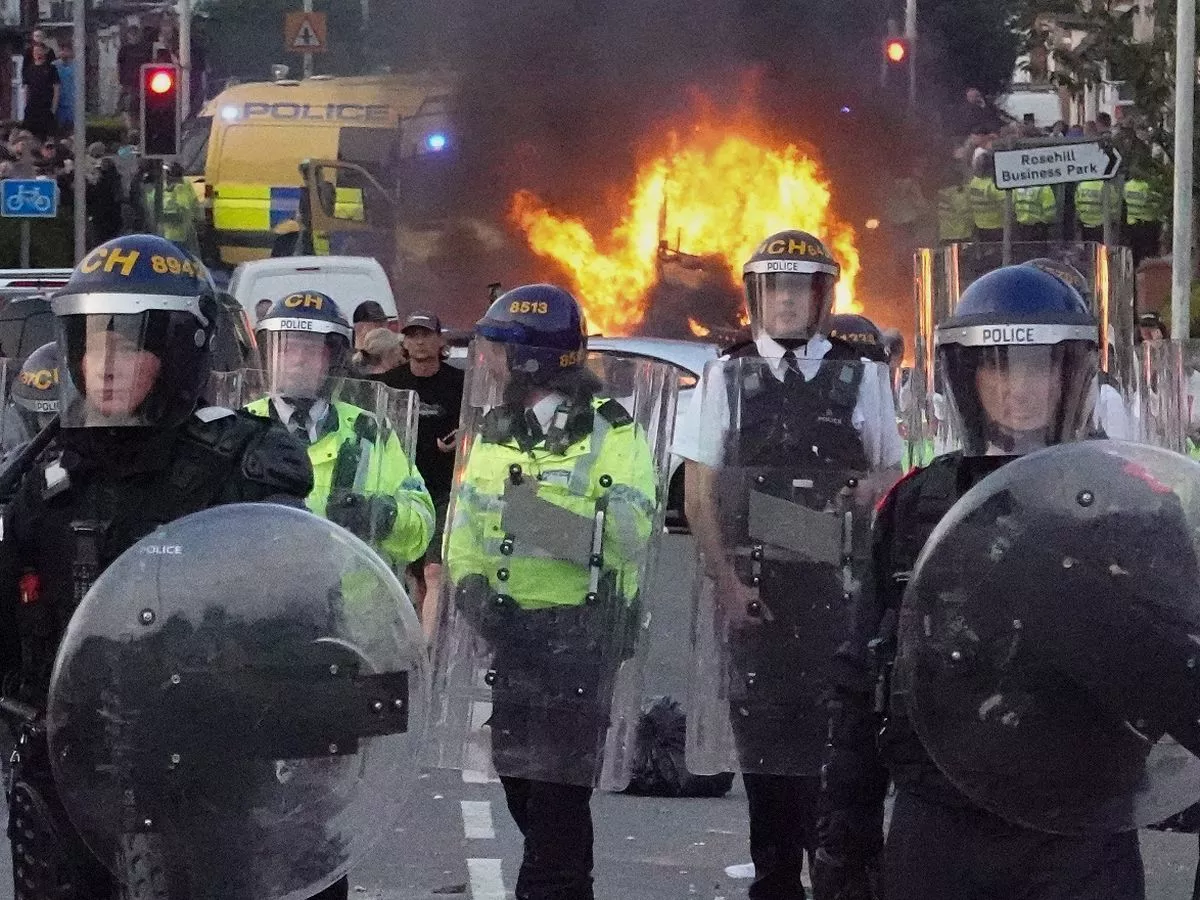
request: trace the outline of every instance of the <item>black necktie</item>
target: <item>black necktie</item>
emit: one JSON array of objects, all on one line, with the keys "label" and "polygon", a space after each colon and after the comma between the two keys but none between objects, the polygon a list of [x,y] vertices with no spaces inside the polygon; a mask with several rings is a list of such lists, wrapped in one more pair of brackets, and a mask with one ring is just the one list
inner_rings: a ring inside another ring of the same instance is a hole
[{"label": "black necktie", "polygon": [[311,411],[314,401],[306,398],[293,401],[294,409],[291,421],[296,436],[305,444],[311,443],[310,433],[311,417]]},{"label": "black necktie", "polygon": [[804,381],[799,371],[799,363],[798,358],[794,349],[789,349],[785,354],[783,358],[784,367],[783,380],[784,387],[792,387]]}]

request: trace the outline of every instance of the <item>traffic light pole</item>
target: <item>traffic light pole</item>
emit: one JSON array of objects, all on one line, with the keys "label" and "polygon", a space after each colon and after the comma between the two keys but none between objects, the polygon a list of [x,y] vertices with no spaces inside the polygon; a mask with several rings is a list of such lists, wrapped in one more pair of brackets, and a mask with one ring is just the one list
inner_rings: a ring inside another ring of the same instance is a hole
[{"label": "traffic light pole", "polygon": [[179,38],[179,52],[178,56],[181,73],[180,102],[181,117],[184,121],[189,117],[192,77],[191,40],[192,20],[191,0],[178,0]]},{"label": "traffic light pole", "polygon": [[1195,42],[1196,0],[1177,0],[1176,29],[1174,152],[1174,210],[1172,256],[1171,337],[1180,340],[1189,338],[1192,259],[1194,90],[1196,81],[1196,47]]},{"label": "traffic light pole", "polygon": [[77,0],[72,4],[73,14],[74,85],[73,110],[74,126],[73,131],[74,163],[73,182],[74,244],[74,259],[77,264],[87,252],[86,239],[87,214],[86,205],[86,170],[88,159],[86,144],[86,87],[89,81],[87,76],[85,3]]},{"label": "traffic light pole", "polygon": [[917,47],[917,0],[906,0],[905,29],[905,34],[909,47],[909,58],[908,62],[909,78],[909,104],[910,112],[915,111],[917,103],[917,75],[916,64],[918,52]]},{"label": "traffic light pole", "polygon": [[[303,78],[310,78],[313,74],[313,54],[310,52],[303,52]],[[310,14],[313,10],[313,5],[312,0],[303,0],[303,11]]]}]

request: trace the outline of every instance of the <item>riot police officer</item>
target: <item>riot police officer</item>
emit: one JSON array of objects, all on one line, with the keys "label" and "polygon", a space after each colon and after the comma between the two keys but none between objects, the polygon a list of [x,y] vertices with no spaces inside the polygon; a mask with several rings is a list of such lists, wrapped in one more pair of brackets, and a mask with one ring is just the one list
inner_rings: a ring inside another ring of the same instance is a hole
[{"label": "riot police officer", "polygon": [[374,382],[343,382],[351,350],[352,329],[331,296],[315,291],[299,291],[282,298],[259,320],[256,330],[263,359],[267,395],[247,405],[250,412],[280,421],[307,447],[314,474],[314,488],[308,498],[309,509],[350,530],[379,550],[397,567],[422,556],[433,532],[433,505],[422,478],[394,433],[389,432],[384,409],[365,409],[349,401],[356,385],[364,389],[362,403],[376,407],[373,399],[387,389]]},{"label": "riot police officer", "polygon": [[[831,311],[840,268],[820,239],[793,229],[766,238],[743,268],[753,340],[707,366],[690,418],[697,432],[675,445],[686,461],[686,503],[705,575],[698,596],[689,709],[688,766],[697,773],[739,767],[749,800],[751,853],[756,875],[749,894],[755,900],[792,900],[806,896],[801,877],[805,857],[816,849],[816,805],[825,728],[823,706],[828,664],[844,630],[845,595],[853,590],[860,561],[851,547],[866,533],[872,484],[897,475],[902,452],[887,366],[876,342],[877,362],[868,361],[863,348],[830,335]],[[877,339],[878,330],[849,320],[838,325]]]},{"label": "riot police officer", "polygon": [[38,348],[23,362],[10,391],[10,402],[4,413],[0,431],[3,453],[12,453],[48,426],[58,412],[59,359],[57,345],[51,342]]},{"label": "riot police officer", "polygon": [[[514,893],[521,900],[590,900],[592,896],[593,833],[589,798],[606,765],[625,766],[629,759],[621,746],[637,713],[623,704],[638,703],[637,660],[645,629],[641,590],[662,519],[668,437],[652,441],[649,435],[670,434],[661,413],[670,409],[675,380],[657,365],[613,360],[600,377],[587,368],[584,320],[576,300],[561,287],[539,284],[515,288],[497,299],[476,325],[461,432],[464,436],[447,529],[445,564],[449,578],[435,655],[435,678],[443,711],[434,717],[441,764],[461,765],[459,751],[481,738],[474,730],[462,735],[446,725],[472,719],[479,702],[490,702],[491,761],[502,782],[508,807],[524,838],[524,853]],[[480,671],[486,672],[484,692],[478,689]]]},{"label": "riot police officer", "polygon": [[[1011,824],[967,799],[935,766],[914,730],[907,702],[889,687],[890,666],[897,653],[896,624],[905,588],[921,550],[940,520],[969,488],[1009,461],[1040,448],[1078,440],[1087,433],[1097,366],[1098,324],[1079,294],[1061,279],[1030,265],[1001,268],[980,278],[965,291],[953,315],[936,328],[937,363],[945,368],[951,409],[964,449],[940,457],[897,484],[879,508],[872,536],[873,573],[860,595],[849,639],[839,651],[830,726],[830,750],[824,770],[817,875],[818,898],[887,898],[891,900],[938,900],[961,897],[1096,900],[1139,900],[1143,877],[1136,833],[1073,837],[1048,834]],[[883,800],[890,779],[896,786],[896,802],[885,848],[883,837]]]},{"label": "riot police officer", "polygon": [[9,803],[15,895],[18,900],[116,897],[111,876],[84,847],[64,812],[50,768],[42,716],[57,648],[73,612],[99,574],[121,553],[158,526],[201,509],[225,503],[268,500],[300,505],[312,486],[311,468],[302,449],[281,427],[245,413],[202,407],[198,401],[208,376],[218,311],[212,283],[202,264],[170,242],[153,235],[129,235],[107,242],[86,255],[53,301],[62,358],[59,419],[12,462],[6,481],[16,489],[5,512],[0,554],[1,667],[7,712],[22,711]]}]

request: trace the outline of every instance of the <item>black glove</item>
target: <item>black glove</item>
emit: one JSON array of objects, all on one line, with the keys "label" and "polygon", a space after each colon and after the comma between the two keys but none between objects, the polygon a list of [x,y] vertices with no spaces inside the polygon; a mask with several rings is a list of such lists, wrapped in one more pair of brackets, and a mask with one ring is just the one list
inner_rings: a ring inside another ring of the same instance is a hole
[{"label": "black glove", "polygon": [[839,858],[831,855],[823,848],[819,848],[815,855],[815,864],[812,872],[813,900],[877,900],[881,896],[879,888],[879,860],[877,855],[871,857]]},{"label": "black glove", "polygon": [[395,523],[397,514],[397,504],[395,498],[384,495],[367,495],[345,492],[332,495],[327,505],[326,516],[332,522],[350,531],[365,541],[378,541],[390,534]]},{"label": "black glove", "polygon": [[496,595],[483,575],[466,575],[456,583],[454,595],[456,608],[475,631],[489,643],[494,645],[506,637],[511,638],[509,621],[514,611],[512,600],[497,602]]}]

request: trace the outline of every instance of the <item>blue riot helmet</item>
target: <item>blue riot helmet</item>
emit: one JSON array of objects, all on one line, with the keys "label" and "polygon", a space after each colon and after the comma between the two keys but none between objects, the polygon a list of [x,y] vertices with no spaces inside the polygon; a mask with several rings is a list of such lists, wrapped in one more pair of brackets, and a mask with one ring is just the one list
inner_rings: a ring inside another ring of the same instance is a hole
[{"label": "blue riot helmet", "polygon": [[869,319],[859,314],[835,314],[828,317],[826,331],[829,338],[838,340],[848,345],[863,358],[878,362],[888,362],[888,356],[881,330]]},{"label": "blue riot helmet", "polygon": [[1086,298],[1092,289],[1085,277],[1073,264],[1045,257],[1028,260],[1024,265],[1035,267],[1056,277],[1078,292],[1080,296]]},{"label": "blue riot helmet", "polygon": [[51,300],[58,323],[58,343],[62,359],[59,419],[63,428],[128,426],[169,427],[183,422],[194,410],[210,374],[212,341],[217,328],[219,310],[212,281],[203,263],[175,244],[157,235],[137,234],[115,238],[93,249],[79,262],[65,286]]},{"label": "blue riot helmet", "polygon": [[518,390],[530,386],[548,385],[581,368],[586,358],[587,339],[582,312],[576,299],[566,290],[550,284],[533,284],[515,288],[499,296],[475,326],[474,333],[487,363],[506,369],[510,377],[509,384]]},{"label": "blue riot helmet", "polygon": [[1080,294],[1060,278],[1028,264],[1000,268],[978,279],[964,292],[953,314],[937,326],[935,337],[937,360],[944,373],[953,421],[967,455],[1019,455],[1047,446],[1082,438],[1090,419],[1099,343],[1099,326]]},{"label": "blue riot helmet", "polygon": [[24,361],[11,389],[11,400],[31,437],[47,425],[59,411],[59,355],[57,343],[51,342],[40,346]]},{"label": "blue riot helmet", "polygon": [[329,295],[316,291],[296,291],[275,302],[257,324],[256,331],[269,394],[290,399],[313,399],[329,396],[331,380],[344,374],[351,348],[353,329],[335,301]]}]

